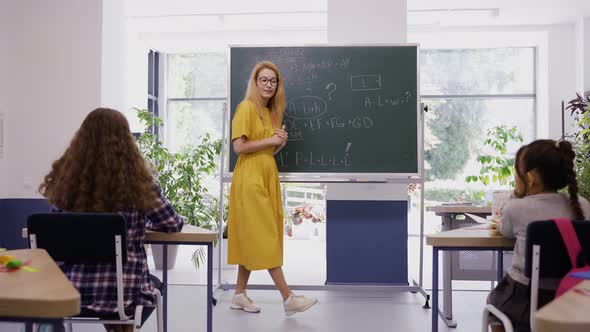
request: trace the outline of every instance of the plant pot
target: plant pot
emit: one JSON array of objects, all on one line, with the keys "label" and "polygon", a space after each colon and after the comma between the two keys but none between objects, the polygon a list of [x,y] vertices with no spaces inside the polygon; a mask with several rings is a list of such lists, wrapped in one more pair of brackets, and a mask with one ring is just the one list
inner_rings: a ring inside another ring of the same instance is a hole
[{"label": "plant pot", "polygon": [[[156,270],[162,270],[163,266],[163,250],[162,245],[151,244],[152,255],[154,263]],[[170,270],[174,268],[178,251],[178,245],[167,245],[167,270]]]},{"label": "plant pot", "polygon": [[[226,270],[235,269],[237,265],[231,265],[227,264],[228,250],[228,239],[223,239],[222,244],[222,257],[221,264],[222,262],[221,268],[222,270]],[[213,268],[216,269],[219,267],[218,258],[219,253],[219,249],[216,245],[213,249]]]}]

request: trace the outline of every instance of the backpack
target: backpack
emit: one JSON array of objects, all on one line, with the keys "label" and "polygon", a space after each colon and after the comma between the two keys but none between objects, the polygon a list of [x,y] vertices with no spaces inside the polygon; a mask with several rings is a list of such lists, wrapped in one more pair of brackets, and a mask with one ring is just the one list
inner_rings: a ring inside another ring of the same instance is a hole
[{"label": "backpack", "polygon": [[572,268],[560,282],[556,294],[556,298],[560,296],[567,291],[584,280],[571,276],[571,274],[577,272],[590,271],[590,266],[583,255],[583,250],[572,223],[570,219],[562,218],[558,219],[553,219],[561,235],[569,255]]}]

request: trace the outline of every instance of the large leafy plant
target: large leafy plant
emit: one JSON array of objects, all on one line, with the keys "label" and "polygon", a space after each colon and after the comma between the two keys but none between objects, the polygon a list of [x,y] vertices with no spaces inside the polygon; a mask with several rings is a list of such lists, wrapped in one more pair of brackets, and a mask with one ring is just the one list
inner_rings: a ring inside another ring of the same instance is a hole
[{"label": "large leafy plant", "polygon": [[211,229],[213,224],[208,215],[209,208],[208,191],[203,182],[205,178],[217,169],[217,160],[221,150],[221,140],[212,140],[209,134],[202,135],[198,144],[187,146],[178,152],[171,152],[163,144],[149,129],[163,127],[164,123],[161,119],[145,109],[135,109],[141,124],[149,128],[146,132],[141,134],[137,140],[139,148],[143,155],[150,163],[157,175],[157,179],[164,195],[179,214],[185,216],[190,224],[204,228]]},{"label": "large leafy plant", "polygon": [[471,175],[466,177],[466,182],[480,182],[486,186],[490,184],[497,183],[501,185],[509,185],[514,188],[514,158],[507,155],[507,147],[510,142],[522,143],[523,139],[517,127],[508,127],[503,125],[492,128],[488,130],[484,141],[484,145],[490,148],[494,152],[487,154],[479,155],[477,159],[481,166],[480,171],[478,175]]},{"label": "large leafy plant", "polygon": [[[214,230],[218,231],[220,226],[219,209],[219,199],[209,194],[207,199],[208,203],[206,208],[204,212],[207,220],[211,221],[210,225]],[[228,227],[227,223],[228,219],[229,203],[229,199],[226,192],[224,195],[223,218],[223,228],[222,235],[223,239],[228,239]],[[193,252],[191,259],[193,262],[194,266],[198,269],[201,263],[203,263],[207,257],[205,247],[201,246]],[[214,243],[215,247],[217,244],[217,240]]]},{"label": "large leafy plant", "polygon": [[577,176],[579,191],[579,195],[587,199],[590,199],[590,97],[585,98],[577,94],[577,98],[569,101],[567,109],[571,110],[571,115],[574,115],[575,125],[575,132],[567,138],[573,141],[576,153],[576,160],[575,165]]}]

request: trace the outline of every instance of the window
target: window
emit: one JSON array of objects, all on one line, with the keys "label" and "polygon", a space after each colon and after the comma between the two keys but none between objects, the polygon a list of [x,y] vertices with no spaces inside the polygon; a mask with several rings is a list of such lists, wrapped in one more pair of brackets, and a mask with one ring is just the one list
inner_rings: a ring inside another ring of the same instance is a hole
[{"label": "window", "polygon": [[227,56],[225,52],[216,52],[214,53],[179,54],[171,54],[167,56],[167,110],[166,121],[168,129],[166,133],[166,144],[172,151],[176,151],[186,145],[198,143],[203,133],[209,133],[213,139],[220,139],[222,135],[222,118],[224,105],[228,94]]},{"label": "window", "polygon": [[[167,79],[165,83],[166,90],[165,141],[168,148],[172,151],[178,151],[187,146],[200,144],[204,135],[209,134],[212,140],[218,140],[222,138],[222,117],[228,93],[227,56],[226,52],[208,52],[206,53],[180,54],[168,54],[166,58],[166,65]],[[204,185],[213,197],[219,197],[219,176],[220,172],[219,167],[214,175],[206,179]]]},{"label": "window", "polygon": [[[521,48],[467,49],[422,50],[420,58],[420,75],[422,100],[430,109],[426,115],[425,132],[425,162],[426,200],[435,203],[460,200],[476,200],[475,196],[483,198],[485,188],[480,184],[466,184],[465,176],[479,174],[478,155],[484,152],[483,143],[487,130],[497,125],[517,126],[526,141],[535,139],[535,47]],[[508,144],[508,154],[514,154],[520,143]]]}]

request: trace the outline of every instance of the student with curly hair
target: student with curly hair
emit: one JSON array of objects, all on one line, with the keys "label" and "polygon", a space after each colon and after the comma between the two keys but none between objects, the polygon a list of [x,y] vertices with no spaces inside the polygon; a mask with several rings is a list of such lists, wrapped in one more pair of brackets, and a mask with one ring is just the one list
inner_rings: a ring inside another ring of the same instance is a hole
[{"label": "student with curly hair", "polygon": [[[170,204],[161,194],[148,164],[142,156],[130,131],[125,115],[115,110],[104,108],[97,108],[88,115],[72,139],[69,146],[60,158],[53,162],[51,170],[45,177],[38,190],[57,211],[105,213],[119,213],[125,217],[127,224],[127,264],[123,266],[125,291],[124,296],[124,303],[126,310],[132,313],[136,305],[153,306],[155,302],[152,292],[154,284],[150,281],[146,254],[143,243],[145,239],[146,228],[166,232],[178,232],[182,229],[183,221]],[[81,294],[81,310],[99,315],[108,315],[117,313],[116,278],[115,266],[111,264],[91,265],[78,264],[74,265],[65,265],[61,263],[60,268]],[[129,325],[110,326],[119,331],[132,331],[133,327]]]}]

